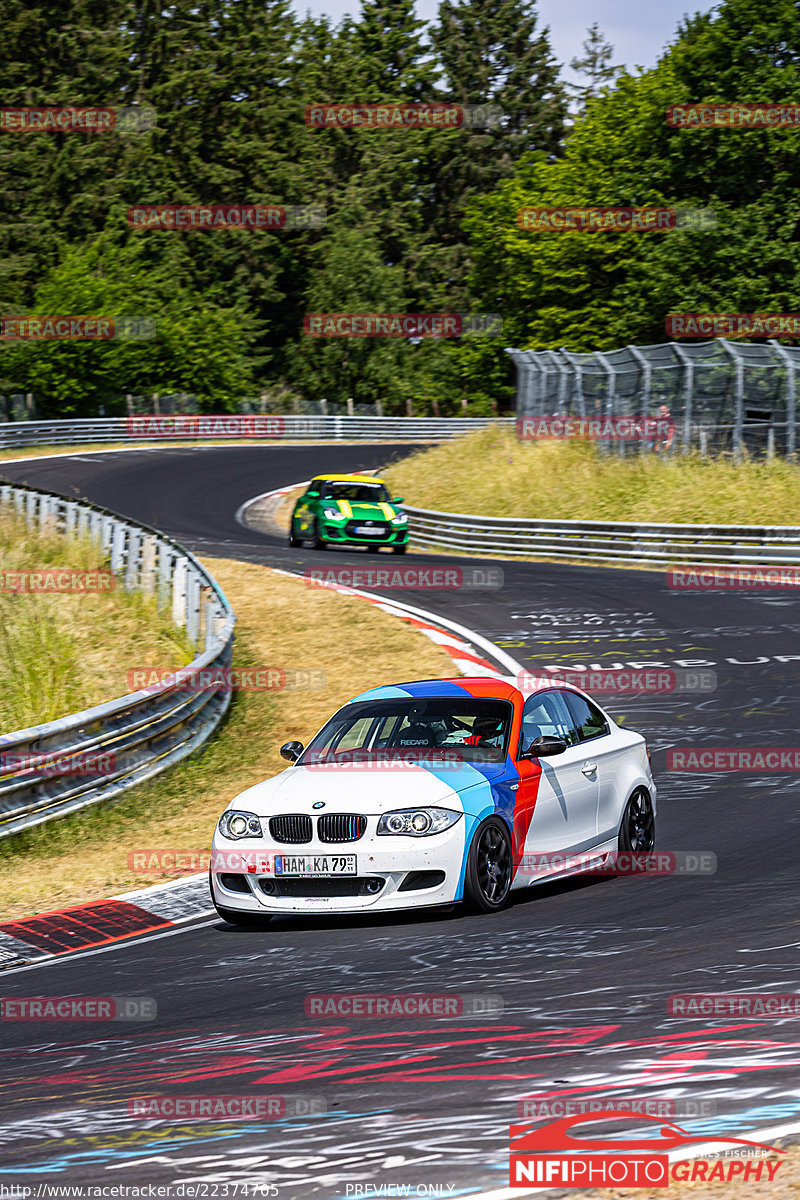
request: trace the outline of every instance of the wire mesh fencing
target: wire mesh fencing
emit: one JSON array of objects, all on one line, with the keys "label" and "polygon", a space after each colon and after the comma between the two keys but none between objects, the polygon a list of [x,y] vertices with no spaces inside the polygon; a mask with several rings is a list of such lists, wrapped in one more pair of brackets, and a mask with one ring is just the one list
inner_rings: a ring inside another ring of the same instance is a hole
[{"label": "wire mesh fencing", "polygon": [[748,345],[720,338],[708,342],[686,345],[673,342],[649,346],[629,346],[609,351],[587,353],[507,349],[517,369],[516,413],[518,418],[544,416],[669,418],[676,428],[672,445],[709,451],[796,453],[796,381],[800,363],[800,347],[782,345],[777,340]]}]

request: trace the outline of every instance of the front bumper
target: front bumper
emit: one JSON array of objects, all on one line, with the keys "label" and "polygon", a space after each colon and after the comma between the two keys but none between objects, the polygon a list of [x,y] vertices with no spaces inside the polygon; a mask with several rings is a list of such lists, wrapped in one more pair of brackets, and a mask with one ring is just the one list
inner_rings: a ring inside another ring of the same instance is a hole
[{"label": "front bumper", "polygon": [[379,545],[394,546],[407,544],[409,539],[409,529],[407,524],[403,526],[383,525],[377,526],[374,533],[366,534],[358,534],[354,532],[354,527],[359,524],[364,524],[355,521],[344,523],[322,521],[320,525],[321,536],[328,542],[352,545]]},{"label": "front bumper", "polygon": [[255,853],[268,856],[294,854],[306,856],[355,854],[357,865],[357,875],[319,878],[307,876],[281,876],[252,869],[231,871],[211,869],[212,896],[219,907],[245,913],[268,914],[316,912],[353,913],[364,911],[392,911],[451,903],[461,898],[461,878],[464,853],[464,818],[449,829],[428,838],[368,835],[356,842],[332,845],[315,841],[298,845],[277,844],[267,839],[244,839],[235,843],[216,835],[212,849],[226,855]]}]

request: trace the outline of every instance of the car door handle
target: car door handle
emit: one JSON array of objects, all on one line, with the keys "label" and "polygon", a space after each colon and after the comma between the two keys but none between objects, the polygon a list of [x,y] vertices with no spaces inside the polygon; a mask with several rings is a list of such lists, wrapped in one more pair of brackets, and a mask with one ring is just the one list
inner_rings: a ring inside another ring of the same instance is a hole
[{"label": "car door handle", "polygon": [[585,762],[581,768],[581,772],[588,776],[589,775],[594,774],[597,770],[597,764],[594,762]]}]

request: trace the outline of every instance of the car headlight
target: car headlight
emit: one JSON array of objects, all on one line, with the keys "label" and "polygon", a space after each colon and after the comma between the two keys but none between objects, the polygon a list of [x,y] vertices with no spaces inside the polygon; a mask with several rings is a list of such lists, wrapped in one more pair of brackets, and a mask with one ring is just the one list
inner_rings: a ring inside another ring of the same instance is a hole
[{"label": "car headlight", "polygon": [[263,832],[260,819],[257,815],[246,811],[228,810],[221,817],[218,823],[219,832],[225,837],[236,840],[247,837],[263,837]]},{"label": "car headlight", "polygon": [[330,508],[326,508],[323,513],[324,517],[329,520],[342,520],[346,519],[343,513],[338,510],[335,510]]},{"label": "car headlight", "polygon": [[417,808],[393,811],[385,814],[380,818],[376,832],[380,835],[401,835],[421,837],[439,833],[447,829],[460,819],[461,813],[446,809],[431,807],[433,808]]},{"label": "car headlight", "polygon": [[400,514],[391,519],[391,523],[395,525],[406,524],[408,520],[407,514]]}]

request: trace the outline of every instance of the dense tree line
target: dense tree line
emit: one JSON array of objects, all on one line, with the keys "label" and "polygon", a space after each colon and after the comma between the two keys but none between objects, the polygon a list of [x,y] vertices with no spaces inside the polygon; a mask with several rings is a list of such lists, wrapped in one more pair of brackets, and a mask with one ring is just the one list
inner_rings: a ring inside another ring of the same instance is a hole
[{"label": "dense tree line", "polygon": [[[688,18],[654,69],[630,72],[610,66],[611,52],[594,26],[578,61],[589,81],[570,120],[568,92],[532,0],[443,0],[435,24],[418,21],[411,0],[364,0],[357,19],[297,18],[286,0],[175,0],[72,0],[60,3],[7,0],[0,29],[3,105],[131,106],[156,111],[156,127],[143,132],[0,132],[0,302],[3,313],[102,313],[156,318],[154,338],[103,344],[2,342],[0,393],[33,391],[42,415],[122,411],[122,393],[189,392],[217,410],[261,393],[383,404],[386,412],[423,411],[484,413],[509,404],[513,379],[504,346],[592,348],[664,340],[663,315],[672,308],[797,311],[798,223],[793,211],[800,169],[800,130],[668,130],[665,107],[686,101],[785,101],[797,95],[800,30],[795,0],[777,0],[767,9],[751,0],[727,0],[716,15]],[[611,205],[673,203],[714,208],[716,227],[661,235],[525,232],[516,225],[520,206],[568,203]],[[504,336],[444,340],[308,338],[301,331],[308,311],[501,312]],[[129,227],[127,209],[144,203],[316,205],[326,209],[327,223],[317,228],[169,232]],[[484,127],[424,130],[309,129],[303,120],[305,107],[339,102],[494,104],[505,116]]]}]

